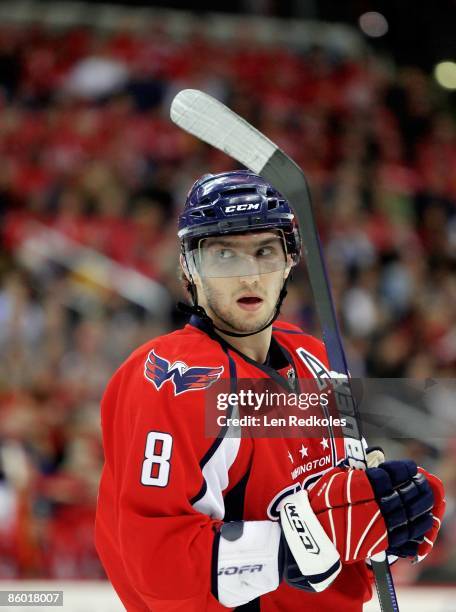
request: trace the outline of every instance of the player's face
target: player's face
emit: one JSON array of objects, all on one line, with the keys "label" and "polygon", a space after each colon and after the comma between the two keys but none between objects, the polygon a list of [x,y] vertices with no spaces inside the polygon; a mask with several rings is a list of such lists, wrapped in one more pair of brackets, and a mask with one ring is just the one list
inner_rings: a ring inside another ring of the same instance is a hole
[{"label": "player's face", "polygon": [[199,262],[197,276],[194,280],[197,285],[199,302],[217,325],[230,331],[248,333],[260,329],[272,318],[283,283],[289,272],[292,260],[286,255],[282,236],[275,232],[259,232],[242,235],[235,235],[205,239],[203,244],[199,248]]}]

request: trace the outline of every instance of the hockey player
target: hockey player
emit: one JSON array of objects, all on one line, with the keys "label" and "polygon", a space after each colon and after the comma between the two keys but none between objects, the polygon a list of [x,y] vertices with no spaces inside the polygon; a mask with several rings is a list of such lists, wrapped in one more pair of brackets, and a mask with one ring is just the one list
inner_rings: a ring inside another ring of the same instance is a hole
[{"label": "hockey player", "polygon": [[100,485],[96,524],[96,545],[107,574],[126,608],[132,612],[202,612],[228,609],[272,611],[359,611],[372,594],[372,580],[366,559],[382,551],[419,560],[428,554],[436,537],[444,510],[442,483],[410,461],[382,461],[365,472],[344,466],[344,444],[329,428],[326,436],[298,438],[205,437],[205,395],[211,386],[224,379],[270,379],[284,387],[313,375],[306,356],[326,370],[328,363],[323,343],[294,326],[277,319],[289,274],[300,258],[301,244],[294,214],[280,193],[258,176],[246,170],[205,176],[191,187],[177,230],[182,245],[181,266],[192,301],[190,322],[183,329],[147,342],[130,356],[110,380],[101,405],[105,464]]}]

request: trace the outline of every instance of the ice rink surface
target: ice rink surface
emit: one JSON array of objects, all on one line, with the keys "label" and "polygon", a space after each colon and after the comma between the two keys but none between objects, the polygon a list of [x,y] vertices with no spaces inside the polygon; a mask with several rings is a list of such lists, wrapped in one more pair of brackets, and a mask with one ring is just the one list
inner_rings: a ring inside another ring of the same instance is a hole
[{"label": "ice rink surface", "polygon": [[[0,581],[0,591],[11,590],[41,591],[48,590],[58,590],[64,592],[64,603],[63,608],[46,606],[32,607],[15,606],[11,607],[0,606],[0,611],[23,612],[29,612],[35,608],[41,612],[57,612],[60,608],[68,612],[120,612],[125,610],[109,583],[84,581],[58,582],[30,582],[26,581],[14,582]],[[398,596],[400,607],[400,612],[456,612],[456,585],[452,587],[403,587],[398,589]],[[364,607],[364,612],[379,612],[380,608],[375,595],[373,600]]]}]

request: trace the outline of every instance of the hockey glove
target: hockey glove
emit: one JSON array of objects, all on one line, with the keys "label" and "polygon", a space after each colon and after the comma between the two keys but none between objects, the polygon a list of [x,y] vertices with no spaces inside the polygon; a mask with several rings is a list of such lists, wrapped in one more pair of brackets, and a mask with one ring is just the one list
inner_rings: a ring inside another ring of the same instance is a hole
[{"label": "hockey glove", "polygon": [[[423,537],[421,542],[411,540],[402,545],[399,549],[392,547],[387,550],[387,557],[390,564],[395,562],[400,557],[413,557],[415,562],[418,562],[425,558],[432,548],[440,528],[445,509],[444,491],[442,482],[435,476],[427,472],[422,468],[418,467],[418,471],[425,475],[434,494],[434,504],[432,511],[433,524],[430,530]],[[367,462],[368,468],[379,467],[385,460],[383,450],[379,447],[366,447]],[[370,567],[369,558],[366,561]]]},{"label": "hockey glove", "polygon": [[299,589],[314,592],[320,592],[327,588],[336,578],[342,567],[339,553],[327,534],[310,506],[307,491],[302,490],[297,493],[291,495],[286,498],[280,511],[280,517],[282,530],[283,560],[283,577],[289,585]]},{"label": "hockey glove", "polygon": [[[416,464],[411,461],[390,461],[382,463],[378,468],[369,468],[365,471],[340,468],[335,468],[323,476],[309,492],[310,503],[320,521],[341,555],[342,561],[349,563],[372,556],[387,549],[389,553],[396,554],[399,549],[409,541],[424,542],[423,537],[433,526],[433,519],[431,513],[434,503],[434,496],[428,481],[422,474],[418,474]],[[408,551],[403,549],[400,556],[408,556]]]},{"label": "hockey glove", "polygon": [[434,475],[419,467],[418,472],[422,473],[426,477],[433,492],[434,498],[434,504],[432,510],[432,517],[433,521],[431,529],[425,533],[423,542],[419,543],[417,549],[411,553],[415,555],[415,561],[419,562],[423,560],[431,550],[437,537],[445,511],[446,503],[444,489],[442,481]]},{"label": "hockey glove", "polygon": [[342,562],[349,563],[364,559],[385,550],[388,545],[386,524],[376,499],[375,493],[365,471],[346,468],[336,467],[329,471],[319,479],[309,492],[309,501],[322,526],[339,552]]},{"label": "hockey glove", "polygon": [[[380,465],[378,469],[367,471],[371,481],[375,480],[374,488],[378,497],[380,507],[388,512],[395,508],[395,521],[402,515],[402,524],[396,526],[390,521],[389,546],[387,552],[402,557],[413,557],[419,562],[429,553],[437,536],[445,509],[444,489],[441,481],[421,468],[417,468],[416,464],[412,461],[389,461]],[[407,473],[404,472],[404,465],[407,469]]]},{"label": "hockey glove", "polygon": [[305,490],[289,496],[284,500],[280,514],[281,518],[280,523],[269,521],[245,521],[229,522],[222,525],[215,540],[214,559],[217,565],[217,579],[213,585],[213,593],[224,606],[231,607],[240,606],[268,592],[276,590],[283,578],[293,587],[311,591],[321,591],[331,584],[342,569],[339,554],[319,522],[311,508]]}]

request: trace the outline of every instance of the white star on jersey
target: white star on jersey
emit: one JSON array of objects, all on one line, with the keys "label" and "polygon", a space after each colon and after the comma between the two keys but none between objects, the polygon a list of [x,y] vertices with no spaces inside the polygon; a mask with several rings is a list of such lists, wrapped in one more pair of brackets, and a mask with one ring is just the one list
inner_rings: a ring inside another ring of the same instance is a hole
[{"label": "white star on jersey", "polygon": [[329,445],[328,440],[324,437],[323,437],[321,442],[319,443],[321,444],[323,449],[328,449],[329,447]]},{"label": "white star on jersey", "polygon": [[303,445],[302,445],[299,451],[301,454],[302,458],[307,457],[308,453],[308,448]]}]

